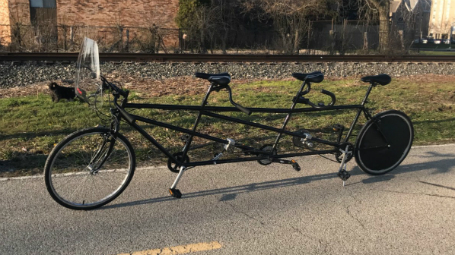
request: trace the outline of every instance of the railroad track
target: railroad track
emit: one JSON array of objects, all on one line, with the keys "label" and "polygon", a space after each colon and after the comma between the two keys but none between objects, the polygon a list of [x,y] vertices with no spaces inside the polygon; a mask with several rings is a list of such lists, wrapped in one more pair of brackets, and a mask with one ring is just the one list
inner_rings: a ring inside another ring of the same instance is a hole
[{"label": "railroad track", "polygon": [[[342,56],[338,55],[250,55],[232,54],[228,55],[216,54],[153,54],[131,53],[100,53],[100,61],[117,62],[127,61],[132,62],[455,62],[455,56],[449,56],[435,55],[431,56],[425,55],[399,55],[395,56],[383,55],[346,55]],[[0,61],[76,61],[79,53],[0,53]]]}]

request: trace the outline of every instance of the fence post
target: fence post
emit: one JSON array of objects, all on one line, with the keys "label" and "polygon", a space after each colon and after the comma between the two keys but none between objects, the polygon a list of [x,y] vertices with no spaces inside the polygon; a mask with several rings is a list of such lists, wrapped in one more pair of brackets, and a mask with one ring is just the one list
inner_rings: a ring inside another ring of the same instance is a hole
[{"label": "fence post", "polygon": [[335,37],[334,35],[335,33],[333,29],[329,31],[330,45],[331,45],[330,50],[330,55],[334,55],[335,51],[334,52],[335,44]]},{"label": "fence post", "polygon": [[74,35],[73,30],[73,26],[71,26],[70,29],[70,45],[74,44],[73,43]]},{"label": "fence post", "polygon": [[401,46],[402,50],[404,50],[404,41],[403,34],[403,30],[399,30],[398,32],[399,34]]},{"label": "fence post", "polygon": [[363,38],[364,36],[364,43],[363,48],[367,53],[368,51],[368,32],[364,32]]},{"label": "fence post", "polygon": [[341,44],[340,55],[344,55],[347,47],[346,48],[347,42],[346,44],[347,36],[346,34],[347,30],[346,32],[347,23],[347,19],[344,19],[343,22],[342,37]]},{"label": "fence post", "polygon": [[119,52],[122,52],[124,48],[123,35],[123,28],[121,25],[119,28],[118,26],[120,37],[120,38],[118,46],[119,46],[118,48]]},{"label": "fence post", "polygon": [[55,40],[56,50],[58,54],[59,48],[59,44],[58,37],[59,39],[58,32],[58,27],[59,26],[55,25]]},{"label": "fence post", "polygon": [[185,40],[187,36],[187,35],[183,33],[183,32],[179,27],[178,31],[179,45],[180,49],[180,53],[184,53],[185,47]]},{"label": "fence post", "polygon": [[311,21],[309,21],[308,35],[307,44],[307,50],[309,56],[310,54],[310,43],[311,27]]},{"label": "fence post", "polygon": [[125,45],[126,43],[125,48],[125,49],[128,53],[129,49],[129,29],[127,29],[126,32],[126,40]]}]

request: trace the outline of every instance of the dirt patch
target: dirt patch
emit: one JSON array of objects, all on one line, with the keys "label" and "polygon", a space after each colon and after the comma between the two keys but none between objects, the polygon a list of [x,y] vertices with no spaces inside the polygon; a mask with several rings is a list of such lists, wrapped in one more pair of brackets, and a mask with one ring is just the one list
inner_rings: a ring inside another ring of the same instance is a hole
[{"label": "dirt patch", "polygon": [[[107,79],[122,88],[135,91],[141,94],[142,97],[153,97],[169,95],[191,95],[202,94],[207,91],[209,84],[207,81],[189,76],[170,78],[161,80],[139,79],[132,77],[109,77],[108,75]],[[41,82],[26,86],[0,89],[0,98],[6,98],[36,95],[41,94],[39,93],[49,94],[49,90],[48,85],[51,81],[47,82]],[[233,80],[231,85],[249,83],[260,79],[242,79],[240,80]],[[71,85],[63,83],[62,81],[55,81],[60,85],[69,87]]]},{"label": "dirt patch", "polygon": [[0,89],[0,98],[6,98],[17,97],[33,95],[37,95],[41,93],[48,93],[49,91],[48,83],[43,82],[39,82],[41,83],[38,83],[26,86],[9,88],[4,88]]},{"label": "dirt patch", "polygon": [[[135,91],[141,94],[142,97],[153,97],[169,95],[190,95],[203,94],[207,91],[209,84],[207,81],[190,76],[187,76],[157,80],[138,78],[128,76],[116,75],[111,75],[106,77],[108,80],[113,82],[123,88]],[[2,89],[0,89],[0,98],[7,98],[34,95],[42,93],[49,93],[48,85],[50,81],[48,82],[42,82],[23,87],[17,87]],[[403,81],[407,81],[412,80],[413,82],[426,83],[442,83],[455,82],[455,75],[439,75],[428,74],[424,75],[420,75],[401,77],[393,77],[394,80]],[[249,83],[264,80],[262,79],[236,79],[231,82],[232,85]],[[329,77],[325,80],[359,79],[362,77],[347,77],[343,78],[335,77]],[[58,81],[59,84],[66,86],[71,86]],[[286,80],[295,80],[292,78],[287,78]]]}]

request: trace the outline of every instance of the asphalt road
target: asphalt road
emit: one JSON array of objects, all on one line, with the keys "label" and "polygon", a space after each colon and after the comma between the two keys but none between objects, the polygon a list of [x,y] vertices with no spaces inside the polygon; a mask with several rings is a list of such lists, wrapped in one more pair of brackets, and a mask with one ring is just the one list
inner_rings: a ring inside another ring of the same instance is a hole
[{"label": "asphalt road", "polygon": [[402,165],[390,173],[383,176],[371,176],[364,173],[356,166],[355,159],[348,163],[348,169],[352,175],[344,188],[336,173],[339,165],[317,156],[296,158],[302,168],[300,172],[294,171],[290,165],[273,164],[265,167],[254,162],[201,167],[189,170],[184,176],[178,187],[183,193],[183,198],[177,199],[170,197],[167,190],[172,183],[175,175],[163,167],[144,169],[138,169],[130,185],[120,197],[100,209],[92,211],[73,211],[60,206],[48,196],[42,177],[4,180],[0,181],[0,254],[115,254],[148,251],[136,254],[152,254],[155,249],[162,249],[160,254],[182,254],[186,252],[197,254],[455,254],[455,144],[440,146],[414,147]]}]

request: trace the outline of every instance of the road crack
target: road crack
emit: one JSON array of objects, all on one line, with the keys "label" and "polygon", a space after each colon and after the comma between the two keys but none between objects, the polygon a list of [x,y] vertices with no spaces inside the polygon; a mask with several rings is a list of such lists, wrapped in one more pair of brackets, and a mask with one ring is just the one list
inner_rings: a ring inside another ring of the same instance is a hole
[{"label": "road crack", "polygon": [[[350,205],[346,206],[346,211],[347,215],[353,219],[365,230],[366,228],[364,224],[351,212],[350,207],[353,206],[353,205]],[[350,198],[351,197],[354,201],[354,206],[355,205],[359,204],[362,202],[359,200],[351,194],[348,194]]]},{"label": "road crack", "polygon": [[352,214],[349,208],[352,206],[350,205],[346,207],[346,212],[348,215],[349,216],[353,219],[364,229],[366,229],[363,223],[356,217],[355,217],[353,213]]},{"label": "road crack", "polygon": [[453,190],[455,191],[455,188],[442,185],[428,182],[423,181],[419,181],[420,183],[429,185],[437,187],[446,189]]},{"label": "road crack", "polygon": [[411,192],[394,191],[392,190],[375,190],[378,191],[393,193],[399,194],[412,195],[420,195],[436,197],[442,198],[446,198],[455,199],[455,196],[447,196],[436,194],[423,193]]},{"label": "road crack", "polygon": [[266,225],[265,222],[262,221],[242,211],[238,210],[231,204],[227,202],[224,202],[228,205],[229,205],[234,212],[241,214],[245,216],[250,219],[251,219],[261,224],[262,225]]},{"label": "road crack", "polygon": [[320,249],[322,253],[317,253],[320,254],[326,254],[327,248],[329,246],[327,242],[323,239],[318,238],[307,234],[300,229],[292,225],[285,225],[285,226],[278,224],[271,223],[267,224],[267,223],[256,218],[250,215],[249,214],[237,209],[236,207],[227,201],[223,201],[231,207],[234,212],[238,213],[247,217],[259,223],[263,226],[272,225],[270,226],[275,226],[281,228],[289,228],[300,235],[305,237],[311,240],[317,241],[319,245],[319,249]]}]

